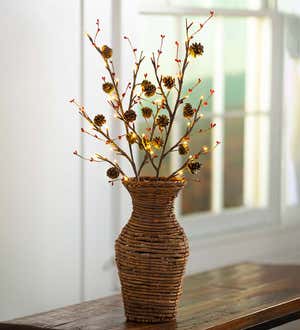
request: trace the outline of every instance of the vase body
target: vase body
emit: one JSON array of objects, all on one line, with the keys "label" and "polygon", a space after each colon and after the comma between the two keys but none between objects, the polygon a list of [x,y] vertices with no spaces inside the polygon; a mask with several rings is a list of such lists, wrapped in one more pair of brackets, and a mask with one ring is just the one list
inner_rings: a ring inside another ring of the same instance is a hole
[{"label": "vase body", "polygon": [[124,183],[132,198],[133,211],[130,219],[124,227],[115,244],[116,259],[122,291],[123,299],[127,320],[139,322],[149,322],[153,323],[169,321],[176,318],[179,297],[182,291],[182,282],[189,251],[187,238],[183,230],[177,221],[174,214],[174,201],[178,193],[184,186],[184,181],[156,180],[149,178],[142,178],[138,181],[130,179]]}]

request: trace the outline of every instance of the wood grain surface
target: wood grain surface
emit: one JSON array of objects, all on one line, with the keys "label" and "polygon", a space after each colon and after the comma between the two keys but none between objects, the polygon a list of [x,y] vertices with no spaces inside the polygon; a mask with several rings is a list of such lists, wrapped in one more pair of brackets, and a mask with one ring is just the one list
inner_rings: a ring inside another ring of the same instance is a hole
[{"label": "wood grain surface", "polygon": [[131,329],[140,330],[144,329],[151,330],[183,330],[194,329],[203,330],[268,329],[295,319],[300,318],[300,266],[284,265],[263,265],[244,263],[194,275],[186,278],[184,284],[184,293],[181,300],[177,321],[160,324],[140,324],[126,321],[124,316],[123,307],[120,295],[116,295],[67,307],[44,313],[14,320],[4,323],[0,323],[0,330],[8,329],[72,329],[124,330]]}]

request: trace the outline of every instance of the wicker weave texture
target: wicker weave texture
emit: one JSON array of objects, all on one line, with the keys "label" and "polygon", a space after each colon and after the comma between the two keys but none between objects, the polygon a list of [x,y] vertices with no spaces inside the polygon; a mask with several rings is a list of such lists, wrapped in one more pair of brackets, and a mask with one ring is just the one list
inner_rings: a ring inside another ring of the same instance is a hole
[{"label": "wicker weave texture", "polygon": [[122,290],[123,300],[127,319],[132,321],[153,323],[169,321],[175,319],[180,295],[182,291],[182,282],[189,251],[187,239],[183,230],[176,220],[174,213],[174,201],[178,193],[185,186],[183,181],[152,180],[148,178],[143,178],[138,182],[131,178],[124,184],[132,197],[133,211],[130,219],[123,229],[115,244],[116,258]]}]

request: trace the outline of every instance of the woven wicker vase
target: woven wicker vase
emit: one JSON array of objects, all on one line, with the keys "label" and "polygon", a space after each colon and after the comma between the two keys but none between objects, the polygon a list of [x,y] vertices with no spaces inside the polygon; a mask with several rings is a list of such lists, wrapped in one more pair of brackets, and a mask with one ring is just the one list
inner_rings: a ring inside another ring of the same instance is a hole
[{"label": "woven wicker vase", "polygon": [[155,323],[169,321],[176,318],[179,297],[182,291],[182,282],[189,251],[186,235],[176,219],[173,211],[175,198],[184,185],[184,181],[144,178],[138,182],[130,178],[124,185],[132,196],[133,211],[130,219],[123,229],[115,244],[116,259],[122,290],[123,299],[127,320],[139,322],[148,322]]}]

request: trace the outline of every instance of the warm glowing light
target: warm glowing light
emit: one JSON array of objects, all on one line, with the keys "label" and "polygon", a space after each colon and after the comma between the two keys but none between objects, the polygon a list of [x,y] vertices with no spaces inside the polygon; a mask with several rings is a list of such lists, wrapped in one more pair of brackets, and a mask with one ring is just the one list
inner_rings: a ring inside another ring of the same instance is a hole
[{"label": "warm glowing light", "polygon": [[209,149],[207,146],[203,146],[201,149],[201,150],[203,153],[207,153]]},{"label": "warm glowing light", "polygon": [[123,179],[124,181],[128,181],[128,177],[126,176],[124,176]]}]

